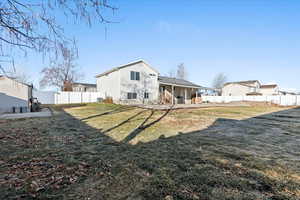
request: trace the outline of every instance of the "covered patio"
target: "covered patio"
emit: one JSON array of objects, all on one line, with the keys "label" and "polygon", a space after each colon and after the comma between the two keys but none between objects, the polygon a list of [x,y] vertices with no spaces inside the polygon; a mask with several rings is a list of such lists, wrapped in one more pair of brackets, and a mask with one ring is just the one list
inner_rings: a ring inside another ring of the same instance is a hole
[{"label": "covered patio", "polygon": [[199,103],[200,99],[198,96],[198,90],[202,87],[193,83],[182,79],[172,78],[160,76],[159,79],[159,100],[160,104],[172,104],[170,105],[179,104],[194,104]]}]

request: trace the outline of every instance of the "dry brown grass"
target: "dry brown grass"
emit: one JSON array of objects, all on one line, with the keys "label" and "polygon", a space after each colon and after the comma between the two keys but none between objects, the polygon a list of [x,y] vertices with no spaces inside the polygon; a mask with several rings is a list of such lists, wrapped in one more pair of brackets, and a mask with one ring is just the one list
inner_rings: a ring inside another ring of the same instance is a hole
[{"label": "dry brown grass", "polygon": [[300,164],[299,160],[300,150],[298,142],[300,138],[300,109],[291,109],[269,106],[222,108],[211,108],[171,111],[164,116],[165,111],[152,111],[110,104],[90,104],[82,107],[65,108],[56,106],[57,114],[51,118],[8,120],[0,120],[0,199],[139,199],[222,200],[226,199],[235,200],[299,200],[300,176]]}]

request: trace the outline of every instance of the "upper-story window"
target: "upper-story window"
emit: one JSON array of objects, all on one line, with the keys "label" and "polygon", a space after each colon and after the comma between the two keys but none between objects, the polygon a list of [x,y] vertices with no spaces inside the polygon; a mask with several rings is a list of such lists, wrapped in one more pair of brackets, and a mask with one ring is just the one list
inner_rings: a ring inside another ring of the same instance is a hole
[{"label": "upper-story window", "polygon": [[131,71],[130,76],[131,80],[140,80],[140,72]]}]

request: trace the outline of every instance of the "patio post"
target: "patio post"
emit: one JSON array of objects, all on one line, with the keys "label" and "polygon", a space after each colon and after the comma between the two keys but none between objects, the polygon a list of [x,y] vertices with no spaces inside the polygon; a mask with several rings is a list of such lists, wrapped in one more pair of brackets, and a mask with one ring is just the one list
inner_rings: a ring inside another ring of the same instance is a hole
[{"label": "patio post", "polygon": [[174,86],[172,84],[172,96],[171,94],[172,98],[172,102],[171,100],[173,106],[174,104]]},{"label": "patio post", "polygon": [[198,94],[198,90],[196,88],[196,95],[195,104],[197,104]]},{"label": "patio post", "polygon": [[187,89],[185,87],[185,93],[184,104],[186,104],[187,96]]}]

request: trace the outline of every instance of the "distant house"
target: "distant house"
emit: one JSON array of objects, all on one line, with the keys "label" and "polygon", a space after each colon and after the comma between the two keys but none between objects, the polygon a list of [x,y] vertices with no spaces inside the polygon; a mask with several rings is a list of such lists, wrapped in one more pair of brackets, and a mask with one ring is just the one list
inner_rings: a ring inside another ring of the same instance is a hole
[{"label": "distant house", "polygon": [[260,93],[263,93],[261,94],[266,96],[269,95],[278,95],[280,94],[278,85],[276,84],[269,84],[267,85],[261,85],[260,88]]},{"label": "distant house", "polygon": [[29,112],[30,110],[30,100],[32,97],[32,90],[33,86],[28,84],[22,83],[12,78],[6,76],[0,75],[0,113],[11,112]]},{"label": "distant house", "polygon": [[97,86],[96,84],[84,83],[80,83],[76,82],[72,84],[72,89],[73,91],[82,92],[97,92]]},{"label": "distant house", "polygon": [[271,84],[263,85],[257,80],[249,80],[249,81],[229,82],[225,84],[224,85],[222,89],[222,96],[261,96],[276,95],[280,95],[279,88],[277,84]]},{"label": "distant house", "polygon": [[144,61],[142,59],[134,62],[119,66],[96,76],[97,80],[97,91],[100,92],[103,98],[111,97],[115,103],[128,103],[145,104],[150,103],[173,104],[190,104],[196,101],[192,99],[197,97],[197,92],[200,86],[191,82],[181,79],[172,78],[163,76],[160,76],[158,71]]},{"label": "distant house", "polygon": [[96,84],[84,83],[75,82],[73,83],[65,82],[64,84],[63,91],[67,91],[80,92],[97,92],[97,88]]},{"label": "distant house", "polygon": [[244,96],[256,94],[258,95],[262,95],[259,91],[261,85],[259,81],[257,80],[251,80],[247,81],[231,82],[229,82],[224,84],[223,88],[222,89],[222,96]]}]

